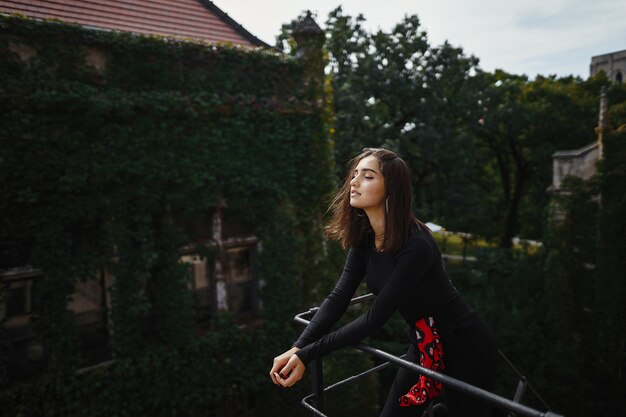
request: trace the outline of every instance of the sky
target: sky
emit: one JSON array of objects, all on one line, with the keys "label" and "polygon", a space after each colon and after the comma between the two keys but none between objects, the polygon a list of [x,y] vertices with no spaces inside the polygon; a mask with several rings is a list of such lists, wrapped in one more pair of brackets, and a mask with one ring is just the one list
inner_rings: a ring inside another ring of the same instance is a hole
[{"label": "sky", "polygon": [[389,0],[380,1],[364,0],[317,0],[313,1],[291,0],[240,0],[236,1],[212,0],[216,5],[254,35],[272,46],[283,22],[288,23],[306,9],[317,14],[316,22],[323,28],[329,12],[341,4],[344,14],[355,16],[362,13],[366,20],[365,27],[371,31],[388,31],[407,15],[417,15],[432,45],[441,45],[445,40],[480,59],[480,68],[489,71],[500,69],[516,74],[525,74],[533,78],[538,74],[563,76],[574,75],[588,78],[591,56],[626,50],[626,0],[516,0]]}]

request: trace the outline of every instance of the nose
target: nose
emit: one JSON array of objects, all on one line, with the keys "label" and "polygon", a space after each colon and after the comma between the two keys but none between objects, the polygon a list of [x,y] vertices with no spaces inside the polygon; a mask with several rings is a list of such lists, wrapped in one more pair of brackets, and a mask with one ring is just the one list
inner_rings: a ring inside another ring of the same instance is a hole
[{"label": "nose", "polygon": [[351,179],[350,184],[351,186],[355,186],[358,185],[357,176],[355,176]]}]

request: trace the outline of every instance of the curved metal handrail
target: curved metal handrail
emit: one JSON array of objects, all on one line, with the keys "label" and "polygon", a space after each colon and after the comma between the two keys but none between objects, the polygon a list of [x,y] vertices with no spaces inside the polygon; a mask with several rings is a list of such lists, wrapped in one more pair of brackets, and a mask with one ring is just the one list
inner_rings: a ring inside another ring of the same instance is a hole
[{"label": "curved metal handrail", "polygon": [[[393,364],[426,376],[445,385],[488,402],[500,408],[521,416],[534,417],[564,417],[551,411],[543,412],[523,405],[518,402],[520,398],[516,393],[515,402],[441,373],[425,368],[384,351],[365,344],[358,344],[353,347],[387,362],[356,375],[350,377],[324,388],[322,382],[321,359],[311,360],[314,393],[302,399],[301,404],[314,414],[321,417],[329,417],[321,411],[323,407],[323,394],[337,387],[351,382],[370,373],[383,369]],[[311,321],[304,317],[313,315],[318,311],[319,307],[314,307],[306,311],[294,315],[294,321],[300,324],[306,325]],[[351,299],[350,305],[361,303],[372,299],[376,296],[370,293]],[[312,399],[316,405],[309,404]],[[506,356],[505,361],[509,362]]]}]

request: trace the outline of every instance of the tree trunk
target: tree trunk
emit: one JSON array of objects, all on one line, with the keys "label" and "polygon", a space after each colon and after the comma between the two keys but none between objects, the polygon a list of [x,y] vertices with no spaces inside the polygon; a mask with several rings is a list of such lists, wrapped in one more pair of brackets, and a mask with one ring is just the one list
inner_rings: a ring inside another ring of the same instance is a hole
[{"label": "tree trunk", "polygon": [[518,230],[519,222],[519,210],[523,194],[523,189],[528,179],[528,177],[523,169],[519,169],[519,175],[516,182],[513,193],[507,208],[507,214],[503,226],[499,246],[502,248],[512,248],[512,240]]}]

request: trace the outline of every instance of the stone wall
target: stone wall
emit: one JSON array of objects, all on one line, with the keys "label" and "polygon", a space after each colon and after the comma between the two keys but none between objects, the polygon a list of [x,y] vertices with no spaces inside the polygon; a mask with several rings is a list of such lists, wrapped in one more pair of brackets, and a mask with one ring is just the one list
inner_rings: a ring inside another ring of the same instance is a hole
[{"label": "stone wall", "polygon": [[553,178],[552,187],[555,192],[561,190],[561,184],[565,177],[570,176],[575,176],[587,180],[593,176],[596,172],[596,162],[600,156],[600,142],[596,141],[586,146],[575,150],[566,150],[558,151],[553,154]]},{"label": "stone wall", "polygon": [[626,82],[626,50],[625,50],[615,52],[592,57],[590,67],[590,76],[593,76],[597,74],[603,70],[610,79],[615,82]]}]

